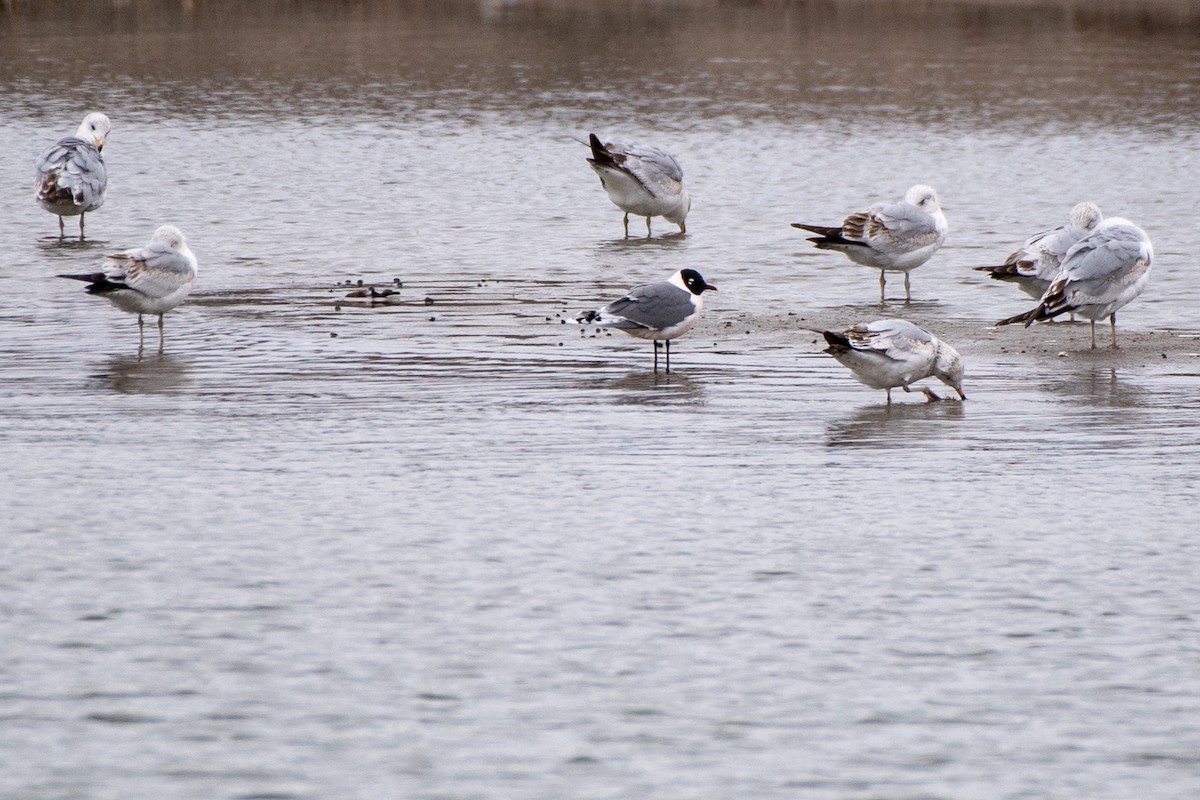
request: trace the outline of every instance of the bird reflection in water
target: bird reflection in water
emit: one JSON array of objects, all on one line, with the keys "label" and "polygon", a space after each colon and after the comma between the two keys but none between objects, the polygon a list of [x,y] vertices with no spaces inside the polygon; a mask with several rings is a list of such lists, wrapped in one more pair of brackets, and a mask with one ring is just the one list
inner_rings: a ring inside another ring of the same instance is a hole
[{"label": "bird reflection in water", "polygon": [[614,392],[612,400],[615,405],[698,405],[703,403],[703,385],[679,373],[657,373],[650,371],[634,371],[607,384]]},{"label": "bird reflection in water", "polygon": [[826,433],[826,446],[835,447],[897,449],[914,447],[917,443],[957,435],[956,430],[941,423],[962,421],[966,414],[966,404],[958,402],[939,402],[935,403],[910,403],[887,405],[868,405],[858,408],[847,416],[829,423]]},{"label": "bird reflection in water", "polygon": [[110,358],[95,377],[114,391],[123,394],[148,394],[171,393],[185,386],[189,381],[190,364],[181,358],[160,353],[144,355],[140,350],[137,355],[121,355]]}]

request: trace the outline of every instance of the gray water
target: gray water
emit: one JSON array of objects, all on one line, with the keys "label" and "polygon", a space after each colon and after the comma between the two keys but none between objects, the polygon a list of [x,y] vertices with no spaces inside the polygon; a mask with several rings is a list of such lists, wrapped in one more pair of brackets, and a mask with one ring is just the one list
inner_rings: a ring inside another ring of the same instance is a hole
[{"label": "gray water", "polygon": [[[286,3],[241,12],[235,4],[0,5],[0,119],[0,464],[0,798],[1182,798],[1200,795],[1200,553],[1193,516],[1200,483],[1200,317],[1194,285],[1200,134],[1200,27],[1187,11],[1077,5],[1026,9],[840,2],[812,4]],[[1141,349],[1088,353],[1083,326],[1046,327],[1068,354],[1050,359],[984,345],[972,332],[1029,306],[1029,299],[968,269],[994,261],[1086,199],[1144,226],[1157,248],[1151,286],[1120,318]],[[897,313],[957,335],[968,362],[967,403],[882,405],[799,329],[815,313],[853,322]],[[945,249],[913,274],[914,304],[878,306],[876,274],[809,248],[790,221],[829,222],[920,181],[939,188],[952,228]],[[142,243],[164,222],[180,225],[202,265],[196,295],[166,319],[166,350],[138,352],[135,320],[52,275],[91,268],[102,253]],[[685,237],[657,219],[652,237],[629,238],[574,141],[590,132],[659,144],[680,156],[695,198]],[[673,347],[673,373],[654,375],[647,342],[581,333],[561,320],[687,265],[717,285],[700,326]],[[32,160],[92,108],[109,114],[110,196],[81,243],[32,202]],[[344,297],[356,282],[402,288],[395,304]]]}]

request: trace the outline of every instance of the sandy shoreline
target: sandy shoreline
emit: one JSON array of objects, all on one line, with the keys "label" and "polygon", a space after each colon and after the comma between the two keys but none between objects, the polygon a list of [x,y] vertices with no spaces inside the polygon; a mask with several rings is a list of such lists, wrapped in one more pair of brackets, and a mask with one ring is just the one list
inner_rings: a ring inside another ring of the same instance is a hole
[{"label": "sandy shoreline", "polygon": [[[1069,358],[1115,366],[1131,366],[1165,363],[1193,363],[1200,355],[1200,332],[1183,330],[1155,330],[1123,325],[1118,314],[1117,334],[1119,349],[1110,350],[1110,332],[1107,320],[1096,325],[1097,350],[1089,350],[1089,326],[1087,321],[1040,323],[1024,329],[1020,324],[994,327],[995,320],[923,318],[920,313],[890,308],[864,313],[862,309],[824,309],[786,314],[759,315],[751,314],[715,315],[715,319],[694,334],[699,337],[735,334],[771,338],[785,338],[795,345],[811,329],[821,330],[843,328],[855,322],[897,316],[901,316],[932,331],[967,356],[992,360]],[[811,333],[812,348],[818,350],[823,347],[819,334]]]}]

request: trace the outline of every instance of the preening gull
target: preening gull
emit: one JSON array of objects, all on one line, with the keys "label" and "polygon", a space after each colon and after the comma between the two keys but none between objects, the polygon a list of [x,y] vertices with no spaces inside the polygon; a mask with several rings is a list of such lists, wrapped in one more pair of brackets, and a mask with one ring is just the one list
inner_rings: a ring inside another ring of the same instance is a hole
[{"label": "preening gull", "polygon": [[104,203],[107,187],[107,175],[101,151],[112,125],[108,117],[101,113],[91,113],[86,116],[73,136],[63,138],[43,152],[36,164],[35,190],[37,202],[46,210],[58,216],[61,237],[64,233],[64,216],[78,216],[81,239],[84,234],[84,215],[99,208]]},{"label": "preening gull", "polygon": [[996,325],[1006,325],[1021,321],[1027,327],[1036,321],[1047,320],[1067,311],[1090,320],[1090,348],[1095,349],[1095,322],[1108,317],[1110,321],[1112,349],[1117,349],[1116,326],[1116,312],[1140,295],[1149,279],[1153,252],[1152,244],[1146,232],[1128,220],[1118,217],[1110,217],[1068,250],[1058,273],[1033,310],[999,321]]},{"label": "preening gull", "polygon": [[[857,380],[871,388],[887,390],[887,404],[891,404],[891,388],[901,387],[908,393],[910,384],[928,377],[936,377],[954,389],[961,399],[966,399],[962,386],[964,363],[962,356],[953,348],[928,331],[903,319],[883,319],[867,323],[860,323],[841,331],[820,331],[829,345],[825,351],[851,370]],[[929,401],[942,399],[927,387],[920,387]]]},{"label": "preening gull", "polygon": [[884,301],[886,271],[904,272],[905,301],[911,300],[909,272],[925,263],[943,244],[949,228],[935,189],[925,185],[915,185],[909,189],[901,202],[873,205],[867,210],[855,213],[846,218],[841,226],[831,227],[793,223],[793,227],[817,233],[818,237],[808,239],[820,249],[842,252],[853,262],[880,270],[880,301]]},{"label": "preening gull", "polygon": [[1096,204],[1089,202],[1080,202],[1072,208],[1068,224],[1032,236],[1000,265],[974,267],[978,271],[987,272],[993,279],[1014,282],[1025,292],[1035,299],[1040,299],[1058,273],[1068,250],[1077,242],[1094,230],[1103,220],[1102,212]]},{"label": "preening gull", "polygon": [[586,312],[576,319],[578,323],[621,330],[634,337],[654,340],[654,370],[658,369],[658,340],[666,341],[666,371],[670,372],[670,341],[691,329],[700,317],[704,303],[702,293],[706,290],[716,290],[715,286],[708,284],[696,269],[682,269],[667,280],[637,286],[631,289],[622,297],[599,309]]},{"label": "preening gull", "polygon": [[138,315],[140,347],[143,333],[143,314],[158,314],[159,348],[163,347],[163,315],[180,304],[190,292],[197,273],[197,260],[188,247],[182,233],[174,225],[163,225],[156,230],[150,242],[146,245],[106,256],[109,262],[101,272],[82,274],[63,274],[58,277],[88,282],[87,292],[107,298],[121,310]]},{"label": "preening gull", "polygon": [[683,171],[674,157],[655,147],[604,143],[593,133],[588,136],[593,157],[587,160],[598,175],[603,186],[613,203],[624,211],[625,236],[628,236],[629,213],[646,217],[647,235],[651,233],[651,217],[660,216],[679,226],[681,234],[686,232],[685,220],[691,205],[689,193],[683,185]]}]

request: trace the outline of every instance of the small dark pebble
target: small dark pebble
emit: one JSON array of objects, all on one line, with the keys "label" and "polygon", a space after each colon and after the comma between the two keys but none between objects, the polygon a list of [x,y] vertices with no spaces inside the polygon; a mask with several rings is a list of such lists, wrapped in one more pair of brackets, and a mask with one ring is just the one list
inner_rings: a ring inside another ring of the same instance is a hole
[{"label": "small dark pebble", "polygon": [[363,285],[363,281],[362,279],[358,279],[356,284],[360,286]]},{"label": "small dark pebble", "polygon": [[424,300],[424,304],[427,305],[432,305],[436,302],[435,301],[432,297],[425,297]]},{"label": "small dark pebble", "polygon": [[788,316],[796,316],[796,313],[794,312],[788,312]]},{"label": "small dark pebble", "polygon": [[336,338],[340,335],[339,334],[335,332],[331,332],[330,335],[331,338]]},{"label": "small dark pebble", "polygon": [[1166,353],[1162,353],[1162,357],[1163,359],[1167,359],[1168,357]]},{"label": "small dark pebble", "polygon": [[559,346],[561,347],[565,345],[564,344],[563,342],[559,342],[558,345]]},{"label": "small dark pebble", "polygon": [[432,322],[436,321],[436,317],[432,316],[428,318],[428,321]]},{"label": "small dark pebble", "polygon": [[564,319],[560,319],[560,324],[566,324],[566,320]]}]

